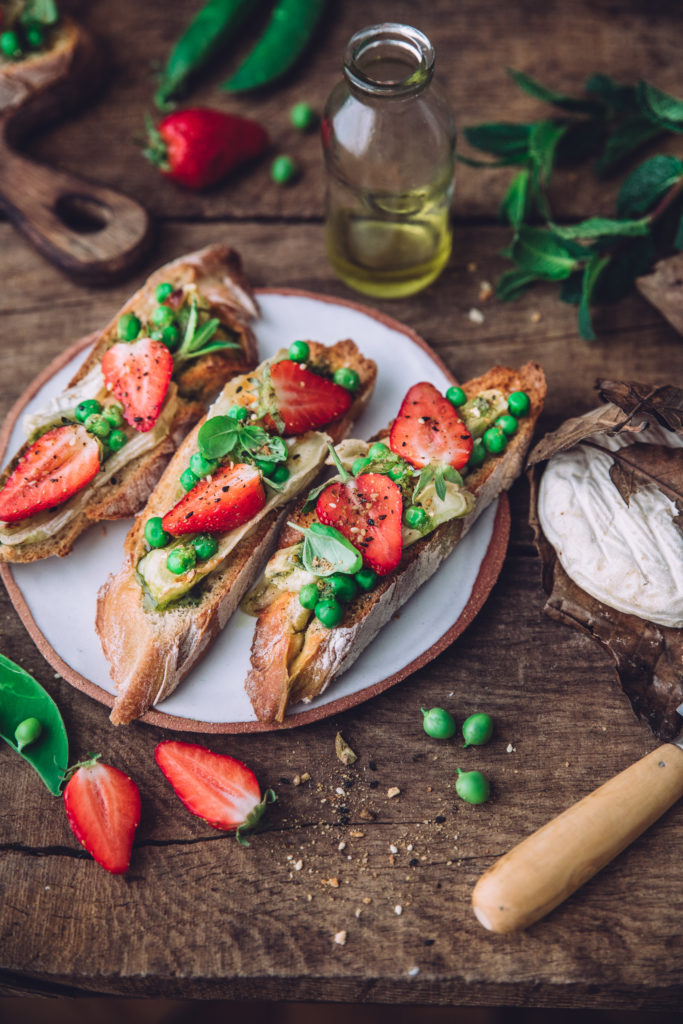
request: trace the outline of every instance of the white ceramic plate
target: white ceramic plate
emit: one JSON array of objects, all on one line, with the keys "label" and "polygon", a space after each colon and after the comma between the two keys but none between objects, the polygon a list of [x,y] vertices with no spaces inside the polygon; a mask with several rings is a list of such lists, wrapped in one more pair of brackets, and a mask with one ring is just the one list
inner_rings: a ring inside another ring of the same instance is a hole
[{"label": "white ceramic plate", "polygon": [[[333,714],[379,693],[434,657],[459,635],[483,604],[500,571],[509,535],[509,507],[505,496],[486,511],[451,556],[343,676],[311,704],[294,707],[286,719],[286,726],[296,725]],[[46,658],[68,681],[110,707],[114,688],[93,626],[97,591],[108,575],[120,567],[123,540],[130,521],[96,525],[78,539],[70,556],[0,569],[17,611]],[[352,433],[369,438],[394,417],[409,385],[427,379],[443,391],[453,382],[444,365],[418,336],[399,323],[363,307],[340,300],[293,291],[263,291],[258,294],[263,316],[256,326],[260,357],[265,358],[297,338],[311,338],[327,343],[351,336],[364,354],[376,360],[379,370],[375,396]],[[200,665],[156,711],[149,712],[143,720],[181,730],[213,732],[264,731],[274,727],[257,722],[242,686],[248,669],[254,620],[238,611]],[[23,415],[41,407],[49,397],[63,389],[83,359],[81,347],[67,360],[56,360],[17,403],[9,418],[8,456],[24,442],[21,426]]]}]

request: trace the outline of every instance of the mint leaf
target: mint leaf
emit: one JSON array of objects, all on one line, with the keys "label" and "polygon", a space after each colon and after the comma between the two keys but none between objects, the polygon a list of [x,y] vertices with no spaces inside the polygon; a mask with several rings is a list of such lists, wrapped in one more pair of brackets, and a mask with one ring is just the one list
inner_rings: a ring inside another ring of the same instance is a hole
[{"label": "mint leaf", "polygon": [[669,131],[676,132],[683,132],[683,100],[677,98],[660,90],[646,82],[640,81],[636,87],[637,97],[642,113]]},{"label": "mint leaf", "polygon": [[593,217],[572,226],[559,226],[553,223],[552,227],[556,235],[563,239],[594,239],[608,237],[638,237],[648,234],[650,230],[650,225],[647,218],[642,218],[635,220],[621,220],[597,217]]},{"label": "mint leaf", "polygon": [[496,295],[499,300],[504,301],[512,301],[518,298],[527,291],[529,287],[539,279],[537,275],[523,270],[513,269],[503,273],[496,283]]},{"label": "mint leaf", "polygon": [[597,282],[600,275],[610,259],[609,255],[604,255],[596,251],[589,260],[584,270],[578,316],[579,333],[584,340],[592,341],[596,338],[592,325],[590,307]]},{"label": "mint leaf", "polygon": [[501,219],[507,220],[517,232],[525,218],[528,207],[529,194],[530,172],[527,168],[518,173],[512,181],[500,207],[500,213]]},{"label": "mint leaf", "polygon": [[625,119],[614,131],[607,140],[602,154],[596,163],[596,172],[600,177],[604,177],[612,171],[628,157],[649,142],[663,133],[663,128],[640,114],[636,114]]},{"label": "mint leaf", "polygon": [[546,186],[553,170],[557,145],[567,130],[567,124],[558,121],[546,120],[537,123],[533,126],[529,142],[530,155],[537,169],[538,179],[541,186]]},{"label": "mint leaf", "polygon": [[551,90],[526,74],[508,68],[507,72],[524,91],[538,99],[564,110],[579,113],[583,113],[593,116],[602,116],[604,108],[601,104],[593,100],[576,98]]},{"label": "mint leaf", "polygon": [[635,217],[648,211],[683,175],[683,163],[674,157],[660,154],[645,161],[628,176],[623,183],[617,201],[617,212],[619,217]]},{"label": "mint leaf", "polygon": [[475,148],[499,157],[504,158],[506,163],[525,163],[529,158],[529,141],[532,129],[531,125],[504,123],[490,123],[473,126],[464,129],[464,134],[468,143]]},{"label": "mint leaf", "polygon": [[572,255],[563,241],[548,229],[522,226],[509,251],[510,258],[517,264],[519,268],[547,280],[564,280],[577,268],[577,258]]},{"label": "mint leaf", "polygon": [[359,551],[337,530],[333,527],[315,522],[308,529],[291,522],[288,524],[304,535],[305,539],[302,554],[302,561],[306,570],[319,577],[326,577],[338,572],[352,574],[358,572],[362,567],[362,557]]},{"label": "mint leaf", "polygon": [[221,458],[233,451],[237,443],[239,429],[237,425],[237,421],[227,416],[216,416],[209,419],[203,424],[198,433],[198,445],[200,453],[207,459],[213,460]]},{"label": "mint leaf", "polygon": [[635,87],[631,85],[621,85],[607,75],[598,73],[589,77],[585,84],[586,91],[590,94],[597,96],[606,106],[616,113],[631,114],[638,112],[639,108]]},{"label": "mint leaf", "polygon": [[619,300],[631,292],[636,278],[646,272],[655,260],[655,243],[650,235],[626,243],[615,252],[600,276],[595,292],[596,301],[600,303],[611,303]]}]

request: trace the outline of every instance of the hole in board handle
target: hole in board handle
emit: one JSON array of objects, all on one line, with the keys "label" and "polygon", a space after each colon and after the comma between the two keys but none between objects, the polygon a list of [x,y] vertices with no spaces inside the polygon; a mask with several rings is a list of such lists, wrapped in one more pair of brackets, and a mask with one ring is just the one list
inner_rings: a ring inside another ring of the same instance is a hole
[{"label": "hole in board handle", "polygon": [[107,227],[111,218],[111,212],[108,206],[91,197],[77,194],[61,195],[55,205],[55,212],[67,228],[81,234],[92,234],[101,231]]}]

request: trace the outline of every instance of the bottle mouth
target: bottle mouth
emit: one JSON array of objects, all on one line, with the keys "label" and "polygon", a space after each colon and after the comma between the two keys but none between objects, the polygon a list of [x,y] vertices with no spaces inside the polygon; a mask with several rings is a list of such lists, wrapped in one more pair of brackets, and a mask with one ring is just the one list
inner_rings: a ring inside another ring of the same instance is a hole
[{"label": "bottle mouth", "polygon": [[349,42],[344,55],[344,70],[349,81],[361,91],[375,95],[404,96],[418,92],[428,84],[432,77],[434,66],[434,49],[428,38],[419,30],[407,25],[388,22],[367,27],[354,34]]}]

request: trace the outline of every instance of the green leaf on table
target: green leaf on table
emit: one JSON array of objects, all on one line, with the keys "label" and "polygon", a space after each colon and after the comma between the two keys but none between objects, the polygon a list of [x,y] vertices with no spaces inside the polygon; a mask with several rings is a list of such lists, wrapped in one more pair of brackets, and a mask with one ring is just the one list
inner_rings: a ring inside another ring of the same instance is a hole
[{"label": "green leaf on table", "polygon": [[574,225],[566,226],[552,225],[555,234],[564,240],[630,237],[639,237],[648,234],[650,230],[650,225],[647,217],[633,220],[622,220],[597,217],[593,217]]},{"label": "green leaf on table", "polygon": [[650,235],[627,241],[614,252],[610,261],[601,274],[595,290],[596,302],[608,304],[618,301],[632,291],[635,279],[648,271],[655,259],[656,247]]},{"label": "green leaf on table", "polygon": [[636,88],[638,101],[643,114],[656,122],[667,130],[675,132],[683,132],[683,100],[666,93],[646,82],[640,81]]},{"label": "green leaf on table", "polygon": [[540,186],[546,186],[554,168],[556,147],[567,130],[567,123],[556,120],[543,120],[533,125],[529,140],[529,150],[531,158],[537,169]]},{"label": "green leaf on table", "polygon": [[530,273],[526,271],[517,269],[513,269],[503,273],[498,280],[496,284],[496,295],[499,300],[504,301],[514,301],[527,291],[530,286],[540,279],[535,273]]},{"label": "green leaf on table", "polygon": [[505,254],[515,262],[519,268],[547,280],[564,280],[577,268],[577,258],[572,254],[563,240],[547,229],[522,225],[514,241]]},{"label": "green leaf on table", "polygon": [[578,320],[579,332],[582,338],[589,341],[595,340],[595,334],[593,329],[590,308],[599,277],[610,260],[610,256],[597,252],[590,258],[584,270],[581,291],[581,297],[579,305]]},{"label": "green leaf on table", "polygon": [[586,79],[586,92],[600,100],[616,114],[635,114],[639,109],[635,85],[622,85],[609,76],[598,73]]},{"label": "green leaf on table", "polygon": [[607,132],[607,126],[605,121],[600,119],[569,120],[566,124],[566,131],[558,142],[556,150],[556,165],[576,165],[599,151],[603,145]]},{"label": "green leaf on table", "polygon": [[573,273],[561,283],[559,296],[561,301],[570,305],[578,306],[581,300],[582,292],[583,272],[579,270]]},{"label": "green leaf on table", "polygon": [[500,207],[500,217],[510,223],[516,232],[524,220],[528,209],[529,201],[529,195],[530,173],[529,169],[525,168],[517,174],[511,183]]},{"label": "green leaf on table", "polygon": [[646,213],[683,175],[683,163],[672,156],[660,154],[647,160],[638,167],[626,178],[621,187],[617,201],[617,213],[619,217],[632,218]]},{"label": "green leaf on table", "polygon": [[467,141],[472,147],[502,158],[507,163],[525,163],[529,158],[529,141],[533,125],[501,122],[502,123],[487,123],[468,127],[464,129],[464,135]]},{"label": "green leaf on table", "polygon": [[623,120],[608,137],[602,153],[595,166],[598,176],[603,177],[609,174],[625,160],[642,147],[663,133],[663,128],[649,119],[638,113]]},{"label": "green leaf on table", "polygon": [[551,90],[524,73],[508,68],[508,73],[515,81],[519,87],[534,97],[557,107],[561,109],[577,113],[583,113],[593,116],[600,116],[603,112],[603,105],[593,100],[576,98]]}]

